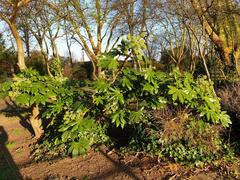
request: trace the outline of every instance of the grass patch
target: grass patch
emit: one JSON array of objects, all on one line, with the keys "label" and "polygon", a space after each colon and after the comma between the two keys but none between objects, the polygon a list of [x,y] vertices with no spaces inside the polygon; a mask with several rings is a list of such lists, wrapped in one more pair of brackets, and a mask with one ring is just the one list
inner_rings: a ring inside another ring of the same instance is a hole
[{"label": "grass patch", "polygon": [[12,135],[17,136],[21,135],[22,134],[22,130],[18,128],[12,131]]},{"label": "grass patch", "polygon": [[8,148],[9,150],[14,148],[16,144],[15,142],[10,142],[6,143],[7,150]]}]

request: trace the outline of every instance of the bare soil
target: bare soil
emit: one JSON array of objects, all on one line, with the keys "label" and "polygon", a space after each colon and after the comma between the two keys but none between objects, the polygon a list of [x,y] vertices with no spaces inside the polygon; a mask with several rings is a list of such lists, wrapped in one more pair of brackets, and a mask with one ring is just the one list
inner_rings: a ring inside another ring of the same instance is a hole
[{"label": "bare soil", "polygon": [[232,178],[220,175],[217,170],[213,171],[208,168],[200,170],[181,166],[177,164],[171,163],[158,162],[158,159],[144,156],[140,154],[133,156],[128,156],[124,157],[120,155],[114,150],[110,151],[106,148],[102,147],[97,151],[91,151],[85,156],[74,158],[67,158],[36,163],[30,159],[30,146],[35,142],[31,134],[28,129],[27,121],[23,122],[24,121],[23,117],[19,116],[18,113],[10,115],[7,110],[16,111],[14,107],[2,100],[0,100],[0,175],[0,179],[12,180],[17,179],[50,179],[48,180],[80,179],[85,180],[94,179],[98,180],[103,179],[123,179],[121,180],[130,179],[194,179],[198,180],[219,179],[232,179]]}]

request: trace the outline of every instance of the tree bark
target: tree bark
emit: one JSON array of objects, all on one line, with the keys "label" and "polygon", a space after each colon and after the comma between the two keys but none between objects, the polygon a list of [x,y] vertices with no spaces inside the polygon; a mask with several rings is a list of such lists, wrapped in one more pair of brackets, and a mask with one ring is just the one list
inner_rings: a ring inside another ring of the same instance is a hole
[{"label": "tree bark", "polygon": [[240,74],[240,49],[236,50],[238,51],[235,51],[233,55],[235,60],[236,65],[236,69],[239,76]]},{"label": "tree bark", "polygon": [[39,40],[38,42],[39,44],[41,53],[44,60],[47,72],[50,77],[54,77],[53,76],[50,71],[49,66],[48,60],[48,56],[44,51],[43,44],[43,40]]},{"label": "tree bark", "polygon": [[32,108],[32,113],[30,118],[30,122],[33,128],[35,135],[36,138],[38,139],[43,135],[44,131],[42,127],[42,122],[40,118],[39,117],[39,108],[37,105]]},{"label": "tree bark", "polygon": [[[202,7],[200,2],[196,0],[191,0],[191,3],[203,27],[205,31],[211,40],[216,46],[219,51],[222,58],[226,65],[230,67],[233,65],[231,58],[232,54],[234,57],[234,62],[236,66],[236,70],[240,76],[240,67],[239,63],[240,59],[240,47],[236,46],[237,47],[233,47],[233,44],[228,42],[228,41],[232,39],[227,38],[225,33],[224,30],[219,32],[217,32],[212,28],[211,23],[205,16],[205,9]],[[236,21],[236,17],[230,17],[228,18],[233,18],[234,23],[230,24],[231,26],[235,26],[235,35],[236,42],[234,43],[238,44],[238,40],[240,35],[240,25]],[[220,28],[224,29],[225,28],[223,24],[219,24]],[[234,36],[233,39],[231,40],[234,40]],[[224,2],[227,3],[229,2]]]},{"label": "tree bark", "polygon": [[30,38],[29,29],[28,25],[23,25],[27,27],[23,27],[24,38],[25,48],[26,46],[26,51],[28,59],[30,59],[31,54],[30,51]]},{"label": "tree bark", "polygon": [[18,66],[20,70],[21,71],[26,69],[27,68],[25,64],[24,55],[24,50],[22,40],[17,29],[16,25],[14,23],[10,23],[12,24],[9,24],[9,26],[14,37],[16,41],[17,46],[18,60]]}]

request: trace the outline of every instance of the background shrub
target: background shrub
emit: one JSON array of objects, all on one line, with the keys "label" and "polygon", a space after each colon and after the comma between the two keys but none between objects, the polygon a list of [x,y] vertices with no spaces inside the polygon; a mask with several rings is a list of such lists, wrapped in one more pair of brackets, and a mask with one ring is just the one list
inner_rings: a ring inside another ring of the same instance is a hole
[{"label": "background shrub", "polygon": [[221,86],[217,89],[217,93],[220,98],[221,98],[221,103],[223,107],[228,113],[231,116],[232,124],[227,130],[225,133],[225,137],[229,143],[233,145],[234,148],[235,146],[235,152],[239,154],[240,146],[239,136],[240,132],[240,105],[239,107],[240,101],[240,82],[234,82],[227,85],[225,84]]}]

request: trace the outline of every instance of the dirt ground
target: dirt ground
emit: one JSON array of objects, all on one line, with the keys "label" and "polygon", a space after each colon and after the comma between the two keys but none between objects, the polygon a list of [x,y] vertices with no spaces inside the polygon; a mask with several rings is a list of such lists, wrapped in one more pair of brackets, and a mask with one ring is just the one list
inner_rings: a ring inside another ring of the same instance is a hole
[{"label": "dirt ground", "polygon": [[123,157],[119,155],[114,151],[109,151],[105,148],[100,148],[99,151],[92,151],[86,156],[74,158],[67,158],[51,161],[37,163],[32,161],[30,158],[30,146],[34,141],[28,129],[28,126],[19,114],[11,114],[7,113],[9,110],[14,111],[14,107],[9,108],[5,101],[0,100],[0,175],[0,179],[12,180],[17,179],[47,179],[51,180],[64,179],[69,179],[73,180],[78,179],[87,180],[94,179],[98,180],[119,179],[125,180],[130,179],[194,179],[198,180],[219,179],[232,179],[232,178],[220,175],[217,171],[214,172],[208,169],[199,170],[180,166],[176,164],[159,162],[157,159],[139,155]]}]

